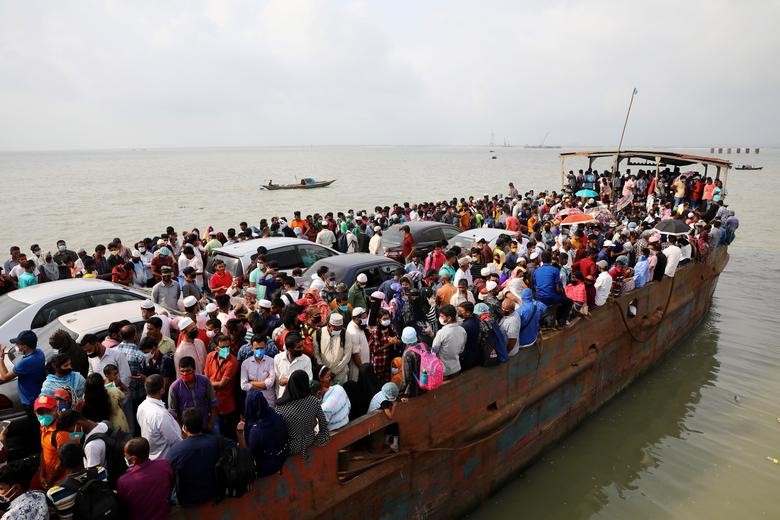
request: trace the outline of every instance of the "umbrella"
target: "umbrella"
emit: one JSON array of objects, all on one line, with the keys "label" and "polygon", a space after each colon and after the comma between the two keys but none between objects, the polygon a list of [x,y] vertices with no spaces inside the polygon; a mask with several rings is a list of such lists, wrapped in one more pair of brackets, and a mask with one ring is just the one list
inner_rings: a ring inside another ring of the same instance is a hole
[{"label": "umbrella", "polygon": [[594,198],[598,196],[598,192],[591,190],[587,189],[583,189],[578,191],[574,194],[578,197],[587,198]]},{"label": "umbrella", "polygon": [[681,220],[675,219],[666,219],[660,221],[655,227],[656,230],[663,234],[674,235],[686,235],[690,230],[690,226]]},{"label": "umbrella", "polygon": [[594,208],[589,209],[586,213],[594,219],[603,224],[606,224],[615,220],[613,215],[607,207],[603,206],[599,206]]},{"label": "umbrella", "polygon": [[593,216],[584,213],[580,213],[567,216],[561,223],[561,225],[572,225],[579,224],[594,223],[598,221],[592,217]]},{"label": "umbrella", "polygon": [[576,208],[565,208],[559,211],[555,215],[555,219],[560,220],[565,217],[571,215],[584,213],[581,209],[574,207]]}]

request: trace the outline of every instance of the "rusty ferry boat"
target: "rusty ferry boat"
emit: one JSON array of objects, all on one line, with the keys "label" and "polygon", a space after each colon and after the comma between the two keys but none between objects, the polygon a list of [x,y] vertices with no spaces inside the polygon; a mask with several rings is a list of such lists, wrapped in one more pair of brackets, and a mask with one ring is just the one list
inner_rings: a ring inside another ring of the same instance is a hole
[{"label": "rusty ferry boat", "polygon": [[[498,367],[473,368],[435,390],[400,405],[391,421],[381,412],[362,417],[333,434],[328,445],[312,449],[310,460],[290,456],[280,474],[258,480],[253,490],[242,497],[174,513],[178,518],[361,519],[453,518],[475,507],[515,474],[649,368],[707,314],[720,275],[730,259],[726,245],[715,249],[705,262],[680,266],[673,279],[668,277],[613,299],[568,329],[546,332],[534,347],[528,348]],[[732,164],[718,159],[656,152],[622,152],[613,161],[643,159],[656,165],[697,165],[716,169],[718,178],[724,179]],[[398,429],[400,440],[398,453],[384,447],[384,434],[391,426]],[[591,160],[614,156],[615,152],[561,154],[561,164],[570,155],[584,156]]]}]

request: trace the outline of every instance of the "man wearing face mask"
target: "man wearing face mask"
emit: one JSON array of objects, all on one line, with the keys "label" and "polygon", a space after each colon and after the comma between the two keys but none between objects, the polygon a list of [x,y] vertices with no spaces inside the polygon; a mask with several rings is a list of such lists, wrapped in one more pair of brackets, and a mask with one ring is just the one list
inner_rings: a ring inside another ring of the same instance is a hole
[{"label": "man wearing face mask", "polygon": [[203,428],[206,432],[213,432],[217,416],[217,400],[215,391],[208,377],[195,373],[195,361],[192,357],[186,356],[180,359],[178,372],[179,378],[170,386],[168,398],[168,411],[181,425],[184,411],[190,408],[197,408],[201,413]]},{"label": "man wearing face mask", "polygon": [[238,374],[239,367],[237,359],[231,352],[231,341],[229,337],[221,335],[215,339],[216,349],[208,354],[205,361],[204,374],[210,381],[215,392],[218,403],[216,408],[217,418],[219,422],[219,430],[223,435],[236,441],[235,428],[239,421],[239,416],[236,404],[236,378]]},{"label": "man wearing face mask", "polygon": [[388,310],[383,309],[379,313],[379,319],[376,326],[372,327],[369,336],[370,361],[373,367],[374,373],[381,384],[390,381],[390,363],[393,358],[403,353],[400,350],[401,341],[394,327]]},{"label": "man wearing face mask", "polygon": [[450,377],[461,371],[460,356],[464,351],[467,338],[466,331],[456,322],[457,315],[455,307],[451,305],[445,305],[439,309],[439,322],[441,326],[436,335],[432,343],[432,350],[440,359],[444,366],[444,377]]},{"label": "man wearing face mask", "polygon": [[110,364],[116,366],[119,371],[119,378],[125,386],[130,386],[131,378],[131,373],[126,356],[115,348],[108,349],[103,345],[95,334],[86,334],[80,343],[83,350],[88,357],[89,367],[89,373],[94,373],[103,374],[104,367]]},{"label": "man wearing face mask", "polygon": [[148,251],[146,243],[142,241],[137,244],[137,250],[139,254],[140,263],[142,267],[144,276],[145,283],[144,287],[152,287],[155,282],[152,272],[152,261],[154,257],[152,253]]},{"label": "man wearing face mask", "polygon": [[195,364],[195,373],[202,375],[207,352],[204,343],[198,337],[199,332],[196,324],[191,318],[186,317],[179,320],[179,328],[183,337],[174,355],[174,362],[177,373],[180,368],[180,361],[185,357],[193,357]]},{"label": "man wearing face mask", "polygon": [[355,307],[352,312],[352,318],[347,327],[346,338],[346,348],[351,354],[351,362],[349,368],[349,381],[357,381],[359,374],[359,370],[363,363],[370,363],[370,352],[365,331],[368,323],[367,312],[364,307]]},{"label": "man wearing face mask", "polygon": [[50,396],[42,395],[35,400],[33,407],[37,420],[40,425],[41,448],[40,465],[37,479],[42,489],[47,489],[53,484],[60,481],[65,476],[65,471],[60,464],[57,453],[58,447],[71,441],[70,434],[64,431],[58,431],[57,420],[59,415],[56,398]]},{"label": "man wearing face mask", "polygon": [[286,335],[284,342],[285,350],[279,353],[274,357],[275,385],[276,395],[277,399],[281,398],[288,383],[290,375],[297,370],[302,370],[312,379],[312,372],[311,359],[303,354],[303,346],[301,336],[296,332],[291,332]]},{"label": "man wearing face mask", "polygon": [[143,373],[147,379],[154,374],[162,375],[164,382],[164,396],[167,400],[167,392],[170,385],[176,378],[173,358],[174,356],[173,352],[169,352],[165,354],[161,353],[154,339],[148,336],[140,342],[139,347],[144,356],[145,360],[143,368]]},{"label": "man wearing face mask", "polygon": [[314,349],[315,351],[315,357],[318,363],[327,367],[332,372],[334,380],[340,382],[346,382],[348,378],[349,368],[349,362],[352,355],[351,350],[346,348],[346,330],[343,325],[344,321],[342,314],[335,312],[330,315],[327,325],[319,329],[315,335]]},{"label": "man wearing face mask", "polygon": [[[68,249],[65,240],[57,240],[57,250],[52,259],[58,264],[60,273],[59,279],[70,278],[70,271],[67,266],[68,260],[75,262],[79,260],[79,256],[73,251]],[[86,257],[86,252],[84,254]]]},{"label": "man wearing face mask", "polygon": [[41,256],[40,269],[40,277],[42,282],[58,280],[60,277],[58,264],[53,260],[53,256],[51,252],[47,252],[46,254]]},{"label": "man wearing face mask", "polygon": [[354,310],[355,307],[367,308],[368,302],[365,288],[368,280],[365,273],[361,273],[357,275],[356,280],[350,288],[348,292],[348,301]]},{"label": "man wearing face mask", "polygon": [[276,400],[276,394],[274,390],[276,378],[274,363],[274,359],[266,355],[268,338],[263,335],[254,335],[251,340],[252,356],[244,360],[241,365],[240,384],[241,388],[244,392],[261,391],[269,406],[274,408]]},{"label": "man wearing face mask", "polygon": [[[59,431],[68,432],[70,441],[79,443],[83,445],[85,467],[90,468],[97,466],[107,467],[106,443],[99,434],[106,434],[109,429],[107,422],[95,422],[88,419],[75,410],[70,409],[61,413],[57,420],[57,427]],[[110,468],[114,474],[120,470],[124,471],[124,468]],[[117,473],[112,476],[112,482],[116,482],[119,476]]]},{"label": "man wearing face mask", "polygon": [[125,474],[120,477],[117,486],[117,496],[127,515],[128,520],[165,520],[169,517],[170,507],[169,499],[175,480],[173,471],[166,459],[150,460],[150,444],[144,437],[139,437],[129,440],[124,447],[124,456],[128,469]]},{"label": "man wearing face mask", "polygon": [[153,287],[152,292],[152,302],[162,305],[170,309],[178,309],[178,301],[181,295],[181,289],[178,283],[173,280],[173,269],[168,266],[161,266],[161,272],[162,280]]},{"label": "man wearing face mask", "polygon": [[18,377],[17,382],[20,401],[29,418],[33,420],[33,403],[39,394],[43,383],[46,377],[45,364],[45,356],[43,350],[37,348],[37,336],[33,331],[27,330],[19,333],[17,337],[11,339],[10,343],[15,344],[15,357],[21,357],[13,368],[9,370],[6,365],[5,357],[8,348],[0,345],[0,383],[5,383]]},{"label": "man wearing face mask", "polygon": [[47,491],[47,495],[59,518],[66,519],[77,517],[76,508],[76,501],[79,493],[78,489],[89,481],[96,481],[108,482],[108,471],[102,466],[85,469],[84,456],[80,443],[70,441],[59,448],[58,453],[59,461],[65,472],[65,478]]}]

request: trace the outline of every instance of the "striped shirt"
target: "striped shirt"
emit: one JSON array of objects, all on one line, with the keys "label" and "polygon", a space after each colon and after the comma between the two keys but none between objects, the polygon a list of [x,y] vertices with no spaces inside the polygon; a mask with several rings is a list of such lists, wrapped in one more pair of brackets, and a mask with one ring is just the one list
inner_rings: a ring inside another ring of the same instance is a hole
[{"label": "striped shirt", "polygon": [[322,398],[321,406],[324,414],[327,421],[328,429],[332,431],[345,426],[349,421],[349,416],[351,408],[351,404],[347,395],[342,386],[338,385],[332,385],[325,393]]},{"label": "striped shirt", "polygon": [[[61,520],[71,520],[74,516],[74,510],[76,502],[77,490],[66,489],[60,485],[55,485],[48,490],[47,495],[49,501],[57,511],[58,515]],[[87,469],[70,475],[66,478],[73,481],[81,485],[87,481]],[[104,467],[100,466],[91,469],[97,470],[97,478],[103,482],[107,482],[107,473]]]}]

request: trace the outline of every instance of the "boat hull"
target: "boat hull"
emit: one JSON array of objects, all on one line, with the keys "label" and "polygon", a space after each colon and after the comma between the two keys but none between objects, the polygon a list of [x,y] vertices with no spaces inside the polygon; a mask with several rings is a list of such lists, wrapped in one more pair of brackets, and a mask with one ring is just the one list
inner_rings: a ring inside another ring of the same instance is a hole
[{"label": "boat hull", "polygon": [[[643,373],[699,322],[708,311],[719,276],[729,259],[725,246],[715,250],[707,263],[690,265],[679,269],[674,279],[667,278],[623,296],[594,311],[589,319],[581,321],[571,328],[545,335],[540,345],[528,348],[498,367],[470,369],[438,389],[399,406],[392,422],[379,413],[357,420],[333,435],[328,446],[313,449],[309,462],[299,457],[288,459],[281,474],[259,480],[254,490],[243,497],[186,511],[186,518],[322,518],[326,519],[405,518],[452,518],[475,507],[536,457]],[[377,436],[391,423],[399,426],[401,452],[364,459],[363,463],[352,460],[355,443]],[[637,317],[627,317],[628,303],[637,305]]]},{"label": "boat hull", "polygon": [[336,180],[323,181],[311,184],[298,184],[276,185],[263,185],[264,189],[273,191],[276,190],[304,189],[312,189],[326,187],[332,184]]}]

